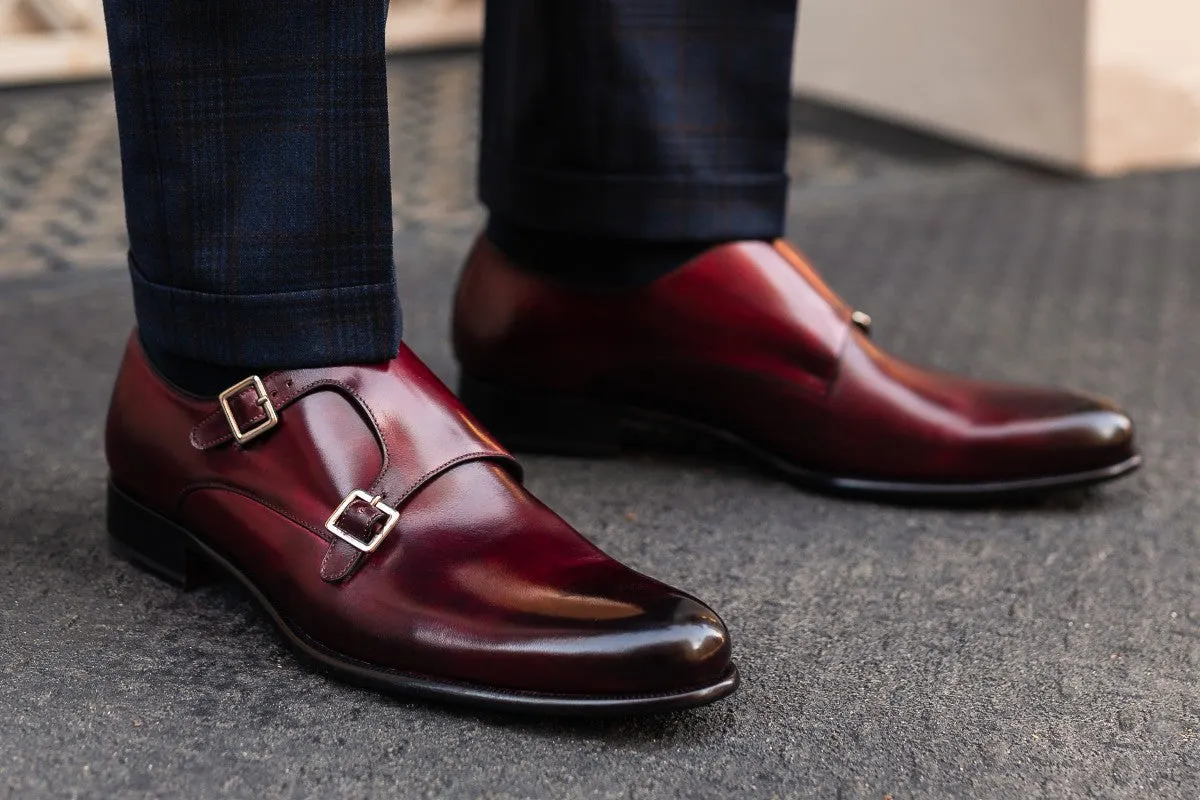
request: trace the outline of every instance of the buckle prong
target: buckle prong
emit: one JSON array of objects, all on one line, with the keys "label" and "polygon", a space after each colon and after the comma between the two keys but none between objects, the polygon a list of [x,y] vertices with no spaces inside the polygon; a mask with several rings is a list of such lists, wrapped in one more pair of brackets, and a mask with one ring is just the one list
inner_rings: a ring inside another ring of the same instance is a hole
[{"label": "buckle prong", "polygon": [[[222,392],[217,398],[235,440],[239,444],[243,444],[256,438],[277,425],[279,417],[271,402],[269,395],[261,378],[255,374]],[[231,399],[252,386],[256,395],[255,403],[266,413],[266,418],[260,423],[244,431],[239,425],[232,411]]]},{"label": "buckle prong", "polygon": [[[326,522],[325,527],[330,533],[364,553],[373,553],[386,537],[391,533],[398,523],[400,515],[398,511],[382,502],[382,495],[373,496],[361,490],[354,490],[342,501]],[[337,524],[354,501],[361,501],[382,512],[388,517],[379,532],[367,543],[342,530]]]}]

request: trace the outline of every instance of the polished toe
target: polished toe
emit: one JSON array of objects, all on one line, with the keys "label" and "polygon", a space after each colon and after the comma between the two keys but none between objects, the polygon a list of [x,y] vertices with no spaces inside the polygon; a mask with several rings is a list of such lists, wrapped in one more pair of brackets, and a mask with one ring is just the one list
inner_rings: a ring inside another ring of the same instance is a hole
[{"label": "polished toe", "polygon": [[1136,456],[1133,421],[1127,414],[1108,401],[1085,400],[1090,408],[1074,411],[1046,421],[1043,428],[1030,435],[1034,459],[1041,462],[1047,474],[1082,472],[1107,469],[1126,463]]},{"label": "polished toe", "polygon": [[[731,647],[728,631],[718,616],[708,607],[691,597],[679,596],[667,603],[666,607],[646,616],[635,631],[618,635],[621,643],[614,648],[623,653],[621,659],[631,667],[618,670],[604,670],[615,681],[607,687],[609,692],[638,694],[671,691],[681,686],[699,687],[715,683],[728,671],[731,661]],[[604,650],[611,644],[601,641],[598,648],[585,644],[585,649]]]},{"label": "polished toe", "polygon": [[928,475],[929,480],[951,483],[957,482],[1016,481],[1046,479],[1060,476],[1096,474],[1128,464],[1136,457],[1133,424],[1129,416],[1108,402],[1051,389],[1030,389],[1020,393],[1028,402],[1010,409],[1008,414],[987,415],[971,420],[972,428],[962,431],[951,445],[943,445],[949,452],[942,472]]},{"label": "polished toe", "polygon": [[[408,507],[404,549],[382,554],[376,573],[360,576],[361,590],[371,592],[376,583],[405,599],[406,626],[374,630],[367,638],[340,638],[345,653],[374,661],[384,657],[403,670],[433,670],[468,683],[577,696],[635,695],[683,691],[718,681],[730,666],[730,644],[727,629],[715,612],[692,596],[639,573],[610,558],[542,504],[530,501],[513,476],[492,465],[474,464],[449,472],[427,487]],[[447,558],[447,540],[462,537],[461,531],[471,531],[457,558]],[[411,654],[413,638],[425,643],[418,656]]]},{"label": "polished toe", "polygon": [[999,484],[1052,479],[1058,476],[1086,475],[1128,463],[1134,457],[1133,422],[1112,402],[1064,390],[974,380],[923,369],[890,356],[859,334],[853,334],[843,353],[840,373],[828,397],[830,423],[810,438],[817,442],[811,457],[820,470],[861,478],[945,486]]},{"label": "polished toe", "polygon": [[492,680],[519,690],[551,691],[573,696],[637,696],[684,691],[715,684],[731,669],[731,649],[728,631],[715,613],[691,597],[677,597],[612,626],[581,625],[578,619],[554,626],[551,620],[520,633],[513,631],[514,644],[502,657],[493,656],[480,666]]}]

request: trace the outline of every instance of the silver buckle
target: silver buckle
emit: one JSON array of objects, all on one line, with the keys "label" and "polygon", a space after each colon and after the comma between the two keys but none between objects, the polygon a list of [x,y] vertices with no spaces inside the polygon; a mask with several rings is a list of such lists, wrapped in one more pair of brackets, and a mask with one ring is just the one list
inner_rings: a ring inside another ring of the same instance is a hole
[{"label": "silver buckle", "polygon": [[852,323],[860,329],[865,334],[870,334],[872,325],[872,320],[871,316],[861,311],[852,311],[851,318]]},{"label": "silver buckle", "polygon": [[[361,490],[355,490],[346,497],[329,518],[326,522],[325,527],[331,533],[364,553],[373,553],[397,525],[400,515],[398,511],[381,502],[382,496],[373,496]],[[381,511],[387,515],[387,520],[381,529],[369,542],[365,542],[341,530],[337,524],[350,506],[356,500],[364,502]]]},{"label": "silver buckle", "polygon": [[[236,442],[240,444],[250,441],[276,426],[279,420],[277,413],[272,405],[263,381],[256,374],[221,392],[218,398],[219,403]],[[253,387],[257,396],[255,403],[263,409],[267,416],[264,421],[244,431],[240,428],[232,412],[229,400],[249,387]]]}]

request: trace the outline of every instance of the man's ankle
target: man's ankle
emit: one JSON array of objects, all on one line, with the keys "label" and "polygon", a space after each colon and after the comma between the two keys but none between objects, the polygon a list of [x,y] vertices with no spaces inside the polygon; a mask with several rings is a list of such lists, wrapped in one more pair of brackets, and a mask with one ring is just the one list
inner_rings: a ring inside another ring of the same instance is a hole
[{"label": "man's ankle", "polygon": [[668,274],[702,253],[725,242],[717,240],[660,241],[617,238],[583,234],[537,230],[521,226],[493,215],[489,219],[486,235],[490,242],[522,268],[565,283],[598,288],[626,288],[646,285]]},{"label": "man's ankle", "polygon": [[214,396],[249,376],[254,370],[243,368],[222,366],[178,355],[170,351],[142,341],[142,346],[150,363],[168,382],[189,393],[201,396]]}]

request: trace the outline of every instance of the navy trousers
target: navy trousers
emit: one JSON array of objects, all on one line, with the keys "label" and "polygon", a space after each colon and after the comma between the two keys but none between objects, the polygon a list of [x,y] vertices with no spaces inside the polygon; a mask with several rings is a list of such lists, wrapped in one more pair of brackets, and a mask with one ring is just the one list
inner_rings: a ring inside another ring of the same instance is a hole
[{"label": "navy trousers", "polygon": [[[217,365],[251,370],[386,360],[396,354],[401,328],[392,246],[384,39],[386,0],[291,0],[281,3],[241,0],[105,0],[121,148],[134,298],[140,334],[155,350]],[[491,211],[530,229],[665,242],[772,237],[782,233],[787,182],[785,167],[795,0],[493,0],[488,4],[479,195]]]}]

